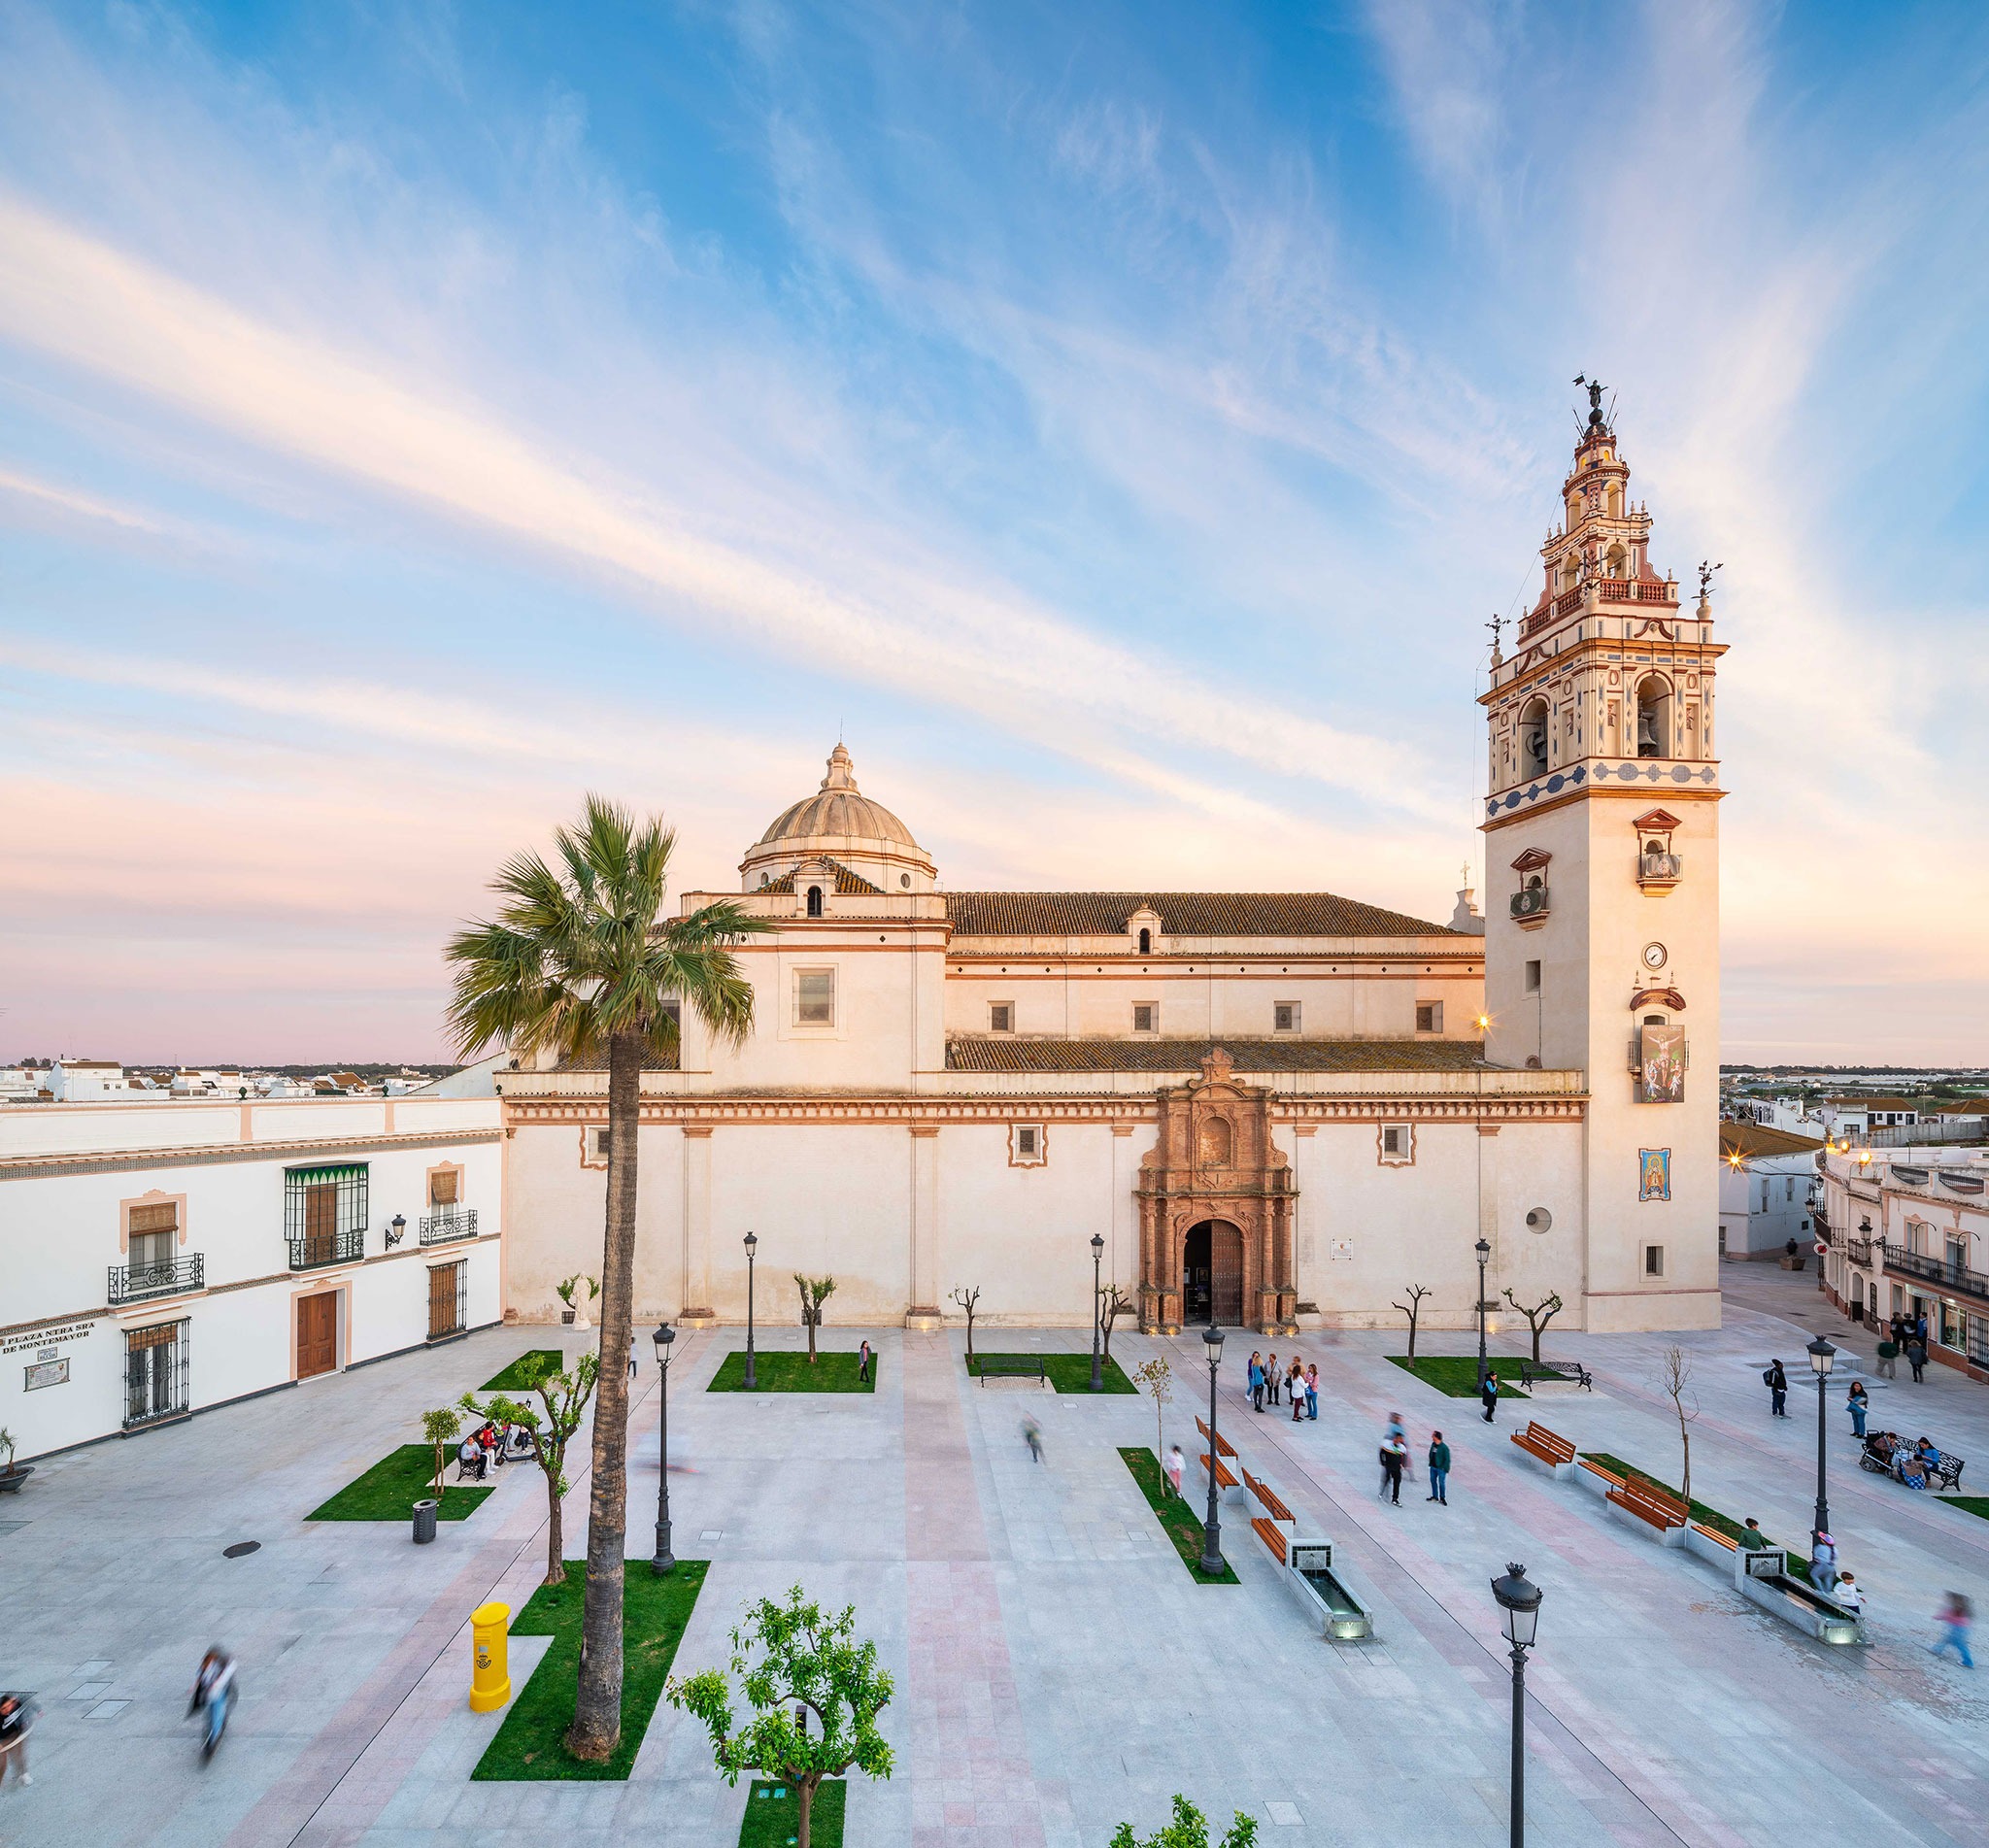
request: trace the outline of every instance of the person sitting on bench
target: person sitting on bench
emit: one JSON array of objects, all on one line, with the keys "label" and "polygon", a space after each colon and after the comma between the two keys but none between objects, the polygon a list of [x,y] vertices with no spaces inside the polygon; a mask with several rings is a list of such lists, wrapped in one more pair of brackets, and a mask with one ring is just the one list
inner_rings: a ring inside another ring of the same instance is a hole
[{"label": "person sitting on bench", "polygon": [[473,1433],[463,1439],[458,1452],[459,1476],[473,1474],[481,1480],[488,1471],[484,1451]]}]

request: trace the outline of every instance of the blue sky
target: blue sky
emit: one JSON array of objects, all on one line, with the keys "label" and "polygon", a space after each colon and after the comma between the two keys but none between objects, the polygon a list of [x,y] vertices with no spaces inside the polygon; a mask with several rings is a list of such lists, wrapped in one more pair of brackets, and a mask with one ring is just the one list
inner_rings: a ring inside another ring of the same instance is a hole
[{"label": "blue sky", "polygon": [[863,784],[910,821],[951,885],[1323,887],[1437,918],[1472,865],[1486,618],[1533,601],[1583,370],[1607,379],[1661,567],[1722,558],[1725,1003],[1729,1058],[1986,1058],[1984,609],[1989,17],[1973,7],[1049,6],[0,7],[0,704],[11,741],[0,918],[10,947],[0,1053],[251,1058],[439,1056],[440,940],[497,862],[601,789],[679,823],[683,886],[723,890],[770,815],[813,787],[840,730]]}]

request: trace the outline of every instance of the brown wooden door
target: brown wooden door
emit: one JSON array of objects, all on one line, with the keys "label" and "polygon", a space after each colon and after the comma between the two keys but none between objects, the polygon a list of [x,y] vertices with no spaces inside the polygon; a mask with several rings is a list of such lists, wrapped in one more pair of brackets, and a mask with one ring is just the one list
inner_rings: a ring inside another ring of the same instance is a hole
[{"label": "brown wooden door", "polygon": [[1210,1222],[1210,1295],[1213,1318],[1217,1324],[1233,1327],[1242,1325],[1244,1313],[1243,1246],[1241,1231],[1234,1226],[1223,1221]]},{"label": "brown wooden door", "polygon": [[337,1210],[337,1188],[333,1183],[309,1186],[304,1191],[304,1228],[305,1261],[312,1264],[332,1262],[336,1255]]},{"label": "brown wooden door", "polygon": [[455,1332],[456,1327],[457,1274],[459,1265],[435,1266],[429,1270],[429,1338],[433,1339]]},{"label": "brown wooden door", "polygon": [[300,1298],[297,1305],[298,1378],[308,1378],[336,1369],[336,1325],[337,1292],[329,1292]]}]

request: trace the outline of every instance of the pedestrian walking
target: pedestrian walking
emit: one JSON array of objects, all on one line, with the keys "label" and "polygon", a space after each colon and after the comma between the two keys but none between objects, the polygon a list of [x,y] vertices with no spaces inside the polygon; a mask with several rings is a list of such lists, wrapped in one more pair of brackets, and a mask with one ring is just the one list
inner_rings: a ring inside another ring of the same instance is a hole
[{"label": "pedestrian walking", "polygon": [[1254,1410],[1261,1414],[1264,1408],[1264,1372],[1261,1351],[1253,1351],[1248,1366],[1248,1380]]},{"label": "pedestrian walking", "polygon": [[1762,1378],[1770,1390],[1771,1397],[1771,1417],[1786,1417],[1786,1402],[1788,1388],[1786,1373],[1779,1359],[1772,1359],[1770,1367],[1764,1371]]},{"label": "pedestrian walking", "polygon": [[1026,1416],[1022,1423],[1022,1432],[1033,1462],[1040,1464],[1043,1461],[1043,1446],[1040,1426],[1032,1416]]},{"label": "pedestrian walking", "polygon": [[637,1363],[637,1353],[632,1341],[628,1351],[627,1360],[628,1378],[632,1384],[636,1381],[638,1372]]},{"label": "pedestrian walking", "polygon": [[1896,1362],[1899,1352],[1899,1344],[1892,1331],[1888,1330],[1887,1335],[1876,1344],[1876,1376],[1886,1378],[1896,1378]]},{"label": "pedestrian walking", "polygon": [[235,1662],[217,1644],[207,1652],[199,1665],[187,1712],[205,1711],[206,1723],[202,1748],[202,1760],[211,1760],[222,1736],[232,1699],[236,1676]]},{"label": "pedestrian walking", "polygon": [[1951,1592],[1946,1595],[1946,1602],[1937,1619],[1942,1628],[1942,1639],[1932,1647],[1931,1653],[1938,1658],[1950,1648],[1955,1650],[1963,1666],[1972,1670],[1973,1664],[1969,1646],[1969,1631],[1972,1621],[1971,1600],[1961,1593]]},{"label": "pedestrian walking", "polygon": [[1809,1565],[1810,1582],[1828,1596],[1837,1576],[1837,1553],[1831,1535],[1825,1532],[1815,1535]]},{"label": "pedestrian walking", "polygon": [[1862,1591],[1856,1584],[1853,1573],[1843,1572],[1837,1580],[1830,1594],[1837,1603],[1855,1614],[1862,1615],[1864,1596]]},{"label": "pedestrian walking", "polygon": [[1399,1411],[1389,1413],[1383,1440],[1398,1447],[1402,1454],[1404,1474],[1407,1479],[1413,1481],[1412,1454],[1407,1438],[1406,1428]]},{"label": "pedestrian walking", "polygon": [[1400,1489],[1407,1453],[1399,1440],[1384,1440],[1380,1447],[1379,1458],[1382,1472],[1378,1497],[1389,1501],[1391,1506],[1399,1506]]},{"label": "pedestrian walking", "polygon": [[1170,1448],[1165,1465],[1165,1476],[1172,1495],[1178,1498],[1181,1495],[1181,1485],[1185,1463],[1184,1457],[1179,1444],[1175,1443]]},{"label": "pedestrian walking", "polygon": [[33,1697],[25,1693],[0,1693],[0,1789],[4,1789],[10,1771],[21,1786],[31,1786],[34,1780],[28,1769],[26,1740],[33,1727],[38,1710]]},{"label": "pedestrian walking", "polygon": [[1305,1378],[1305,1393],[1308,1421],[1318,1422],[1318,1377],[1317,1364],[1313,1363],[1307,1367]]},{"label": "pedestrian walking", "polygon": [[1265,1385],[1269,1404],[1274,1408],[1279,1402],[1279,1378],[1277,1357],[1273,1351],[1268,1355],[1264,1364]]},{"label": "pedestrian walking", "polygon": [[1855,1437],[1862,1440],[1865,1436],[1870,1405],[1869,1396],[1862,1381],[1854,1380],[1850,1383],[1845,1407],[1851,1419]]},{"label": "pedestrian walking", "polygon": [[1928,1355],[1924,1336],[1916,1331],[1908,1340],[1905,1351],[1914,1383],[1923,1383],[1924,1368],[1927,1362]]},{"label": "pedestrian walking", "polygon": [[1432,1494],[1426,1499],[1447,1506],[1447,1477],[1451,1467],[1451,1452],[1440,1430],[1433,1430],[1426,1458]]},{"label": "pedestrian walking", "polygon": [[1483,1422],[1494,1424],[1494,1415],[1499,1395],[1499,1383],[1496,1370],[1488,1368],[1485,1380],[1481,1386],[1479,1394],[1483,1407]]},{"label": "pedestrian walking", "polygon": [[860,1357],[859,1379],[860,1383],[868,1383],[870,1379],[870,1371],[872,1357],[872,1351],[869,1343],[865,1337],[860,1344]]}]

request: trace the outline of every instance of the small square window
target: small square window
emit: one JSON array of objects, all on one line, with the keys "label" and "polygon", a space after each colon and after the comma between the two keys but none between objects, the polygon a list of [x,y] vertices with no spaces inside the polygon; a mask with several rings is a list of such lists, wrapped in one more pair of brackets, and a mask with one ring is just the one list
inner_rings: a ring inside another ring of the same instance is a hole
[{"label": "small square window", "polygon": [[1529,959],[1524,964],[1524,990],[1528,992],[1537,992],[1541,988],[1541,962],[1537,959]]},{"label": "small square window", "polygon": [[1279,1033],[1297,1033],[1300,1031],[1301,1016],[1301,1004],[1295,1001],[1281,1001],[1273,1004],[1273,1030]]},{"label": "small square window", "polygon": [[1035,1166],[1047,1164],[1047,1137],[1044,1126],[1037,1124],[1015,1124],[1010,1126],[1009,1164],[1013,1166]]},{"label": "small square window", "polygon": [[1139,1002],[1132,1005],[1132,1030],[1136,1033],[1153,1033],[1157,1031],[1158,1004],[1149,1002]]},{"label": "small square window", "polygon": [[1378,1138],[1378,1159],[1383,1165],[1411,1165],[1414,1161],[1414,1134],[1412,1126],[1405,1124],[1385,1124],[1380,1126]]},{"label": "small square window", "polygon": [[1651,1277],[1662,1277],[1665,1273],[1665,1247],[1658,1245],[1647,1245],[1644,1249],[1644,1275]]},{"label": "small square window", "polygon": [[795,971],[794,1003],[794,1020],[796,1025],[833,1026],[835,1020],[835,971],[831,969],[800,969]]},{"label": "small square window", "polygon": [[1443,1004],[1439,1001],[1419,1003],[1416,1007],[1416,1030],[1420,1033],[1440,1033],[1443,1029]]},{"label": "small square window", "polygon": [[1013,1031],[1013,1003],[1006,1001],[990,1003],[989,1021],[990,1030],[996,1033],[1008,1033]]},{"label": "small square window", "polygon": [[582,1159],[584,1166],[605,1166],[609,1159],[611,1132],[608,1127],[599,1126],[588,1126],[584,1131]]},{"label": "small square window", "polygon": [[1032,1157],[1037,1153],[1037,1129],[1033,1126],[1019,1126],[1017,1132],[1017,1151],[1020,1156]]}]

